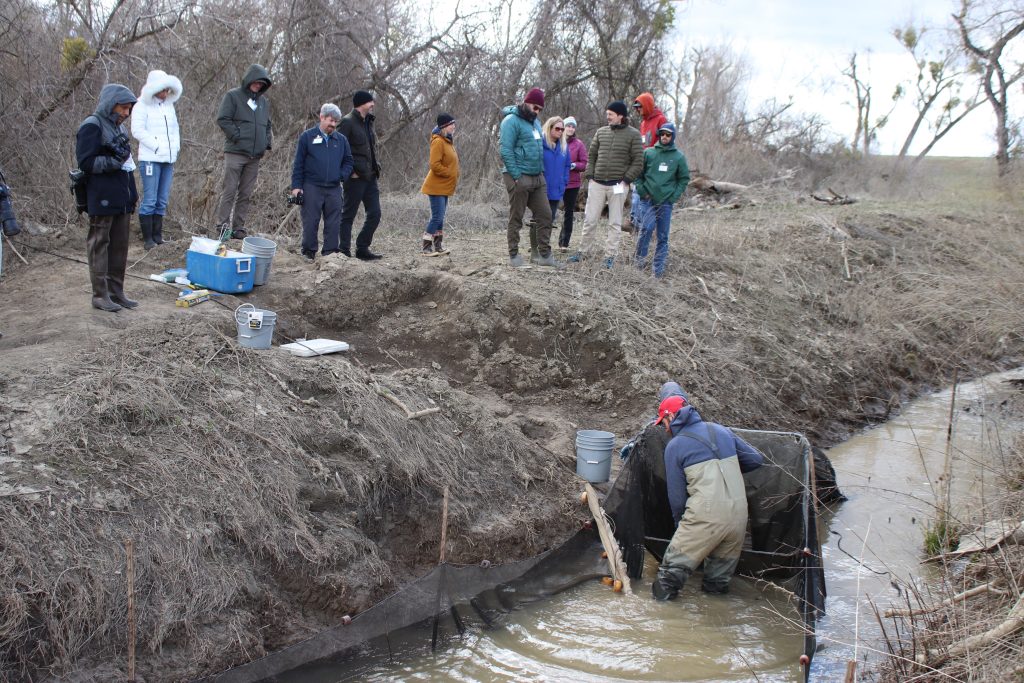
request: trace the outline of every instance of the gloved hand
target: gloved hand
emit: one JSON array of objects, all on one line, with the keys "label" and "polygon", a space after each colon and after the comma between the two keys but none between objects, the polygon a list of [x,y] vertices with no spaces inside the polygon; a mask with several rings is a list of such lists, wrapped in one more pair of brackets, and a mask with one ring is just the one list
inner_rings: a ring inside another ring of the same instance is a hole
[{"label": "gloved hand", "polygon": [[631,453],[634,446],[634,442],[630,441],[623,446],[619,453],[620,458],[623,462],[627,461]]}]

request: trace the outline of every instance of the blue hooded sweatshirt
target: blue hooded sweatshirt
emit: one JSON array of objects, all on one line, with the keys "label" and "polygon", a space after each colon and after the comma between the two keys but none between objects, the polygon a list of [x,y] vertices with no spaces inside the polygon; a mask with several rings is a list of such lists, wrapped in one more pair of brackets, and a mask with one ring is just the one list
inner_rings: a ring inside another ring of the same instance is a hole
[{"label": "blue hooded sweatshirt", "polygon": [[564,150],[559,142],[550,148],[546,139],[542,141],[544,146],[544,173],[547,189],[547,196],[550,201],[562,200],[568,182],[571,166],[571,157],[567,145]]}]

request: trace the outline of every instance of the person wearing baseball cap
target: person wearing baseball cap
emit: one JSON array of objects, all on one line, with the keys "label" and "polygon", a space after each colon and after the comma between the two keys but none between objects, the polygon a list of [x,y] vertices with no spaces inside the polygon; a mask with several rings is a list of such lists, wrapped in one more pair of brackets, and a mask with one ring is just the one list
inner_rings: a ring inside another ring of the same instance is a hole
[{"label": "person wearing baseball cap", "polygon": [[659,409],[659,422],[667,422],[670,438],[664,452],[665,475],[669,502],[673,518],[678,525],[670,541],[652,586],[652,594],[658,601],[673,600],[691,574],[703,564],[702,590],[709,593],[727,593],[741,553],[748,519],[747,499],[743,474],[761,467],[765,460],[761,452],[722,425],[704,421],[685,396],[674,394],[663,399]]},{"label": "person wearing baseball cap", "polygon": [[635,191],[639,198],[635,206],[635,212],[639,226],[636,243],[634,264],[643,271],[648,265],[648,250],[652,235],[656,233],[657,241],[652,266],[653,275],[657,278],[664,277],[669,251],[669,238],[673,207],[684,193],[689,182],[690,176],[686,159],[675,143],[675,126],[667,121],[658,128],[658,143],[644,151],[643,169],[635,185]]}]

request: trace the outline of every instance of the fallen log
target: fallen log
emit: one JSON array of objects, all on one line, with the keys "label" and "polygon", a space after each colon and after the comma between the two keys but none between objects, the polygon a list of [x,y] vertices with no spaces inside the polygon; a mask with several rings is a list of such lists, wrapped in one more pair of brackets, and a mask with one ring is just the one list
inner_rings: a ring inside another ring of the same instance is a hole
[{"label": "fallen log", "polygon": [[828,188],[829,196],[827,197],[822,196],[812,193],[811,197],[817,201],[825,203],[832,206],[849,205],[856,203],[858,200],[847,195],[840,195],[830,188]]}]

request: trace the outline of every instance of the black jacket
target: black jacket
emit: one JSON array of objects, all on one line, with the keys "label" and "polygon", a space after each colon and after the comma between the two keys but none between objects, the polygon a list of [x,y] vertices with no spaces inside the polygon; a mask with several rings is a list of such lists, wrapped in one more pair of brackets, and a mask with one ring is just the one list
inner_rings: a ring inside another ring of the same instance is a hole
[{"label": "black jacket", "polygon": [[123,170],[123,166],[130,157],[129,141],[125,127],[117,123],[113,108],[118,103],[133,103],[137,100],[128,88],[119,84],[108,84],[102,87],[96,111],[81,123],[76,136],[76,157],[79,168],[87,174],[87,213],[92,216],[116,215],[134,212],[138,200],[138,196],[133,172]]},{"label": "black jacket", "polygon": [[[271,83],[268,71],[260,64],[252,64],[243,78],[241,87],[229,90],[224,96],[218,112],[217,122],[226,137],[224,149],[226,153],[244,154],[253,157],[261,157],[268,150],[272,148],[272,126],[269,102],[264,93]],[[255,81],[263,81],[267,85],[258,93],[254,95],[249,88]],[[250,100],[255,103],[255,110],[249,104]]]},{"label": "black jacket", "polygon": [[377,160],[376,143],[376,137],[373,124],[374,116],[370,113],[365,119],[354,109],[339,122],[338,130],[349,140],[354,161],[355,172],[362,178],[367,179],[380,177],[380,166]]}]

